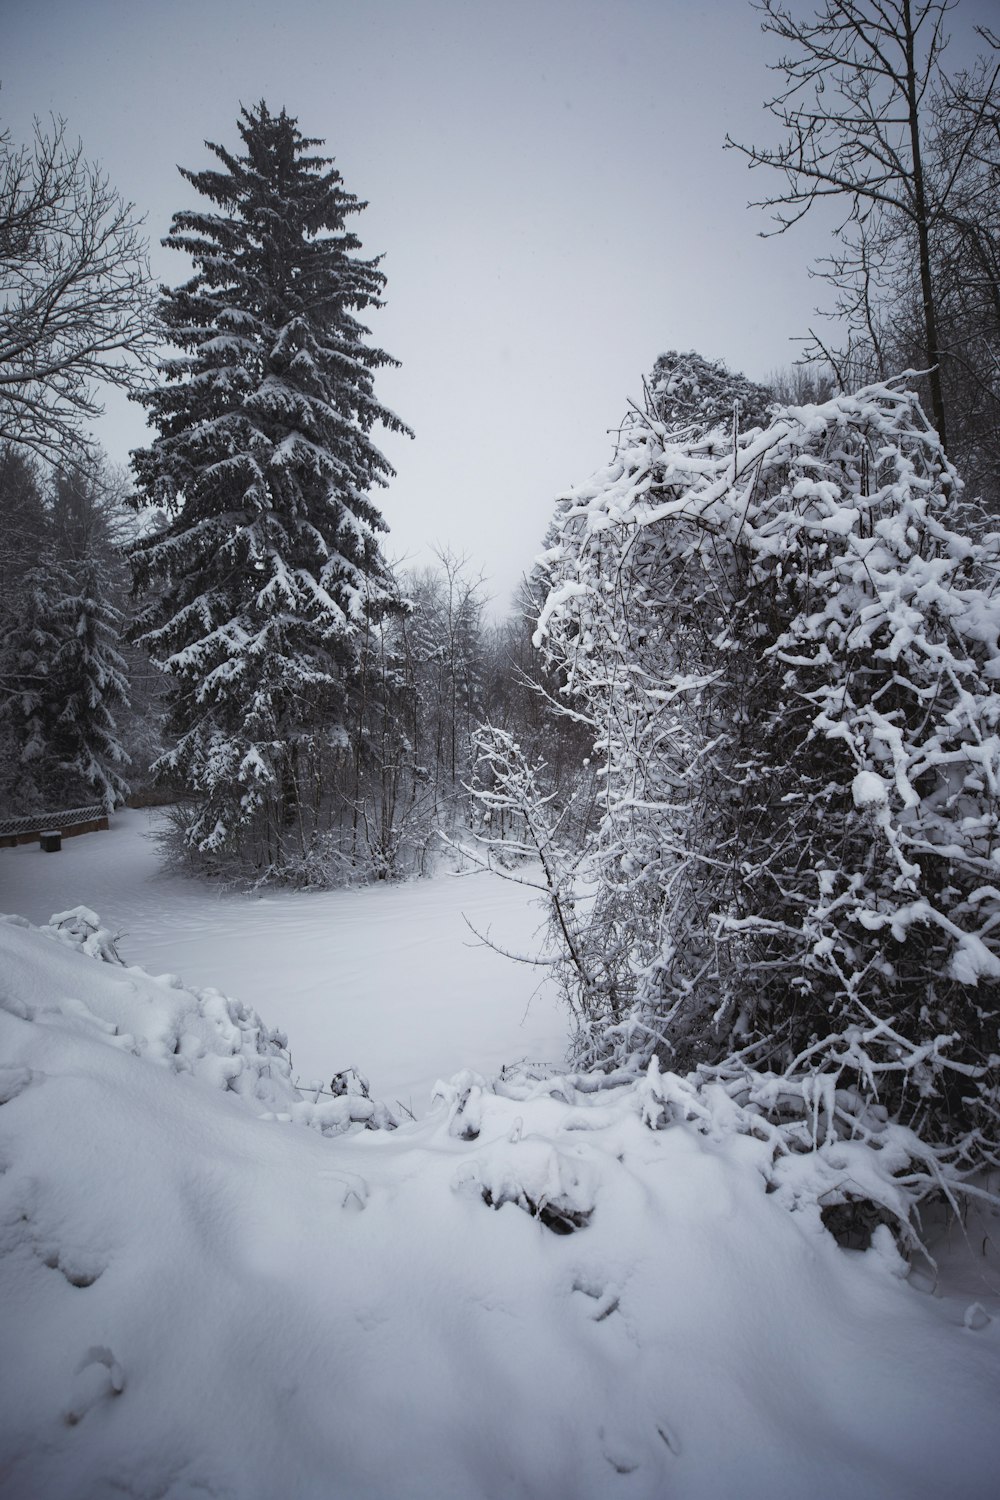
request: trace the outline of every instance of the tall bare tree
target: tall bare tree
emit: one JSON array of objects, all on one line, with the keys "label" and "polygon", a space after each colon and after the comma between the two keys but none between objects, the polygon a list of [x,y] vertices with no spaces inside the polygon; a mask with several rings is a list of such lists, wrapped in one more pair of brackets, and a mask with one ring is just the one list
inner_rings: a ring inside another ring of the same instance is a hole
[{"label": "tall bare tree", "polygon": [[122,199],[99,168],[85,159],[82,145],[68,140],[65,122],[57,119],[47,133],[37,122],[31,146],[14,146],[8,132],[0,135],[0,442],[16,441],[43,460],[58,463],[84,440],[83,426],[102,411],[96,386],[110,384],[129,391],[155,343],[154,302],[144,239],[133,205]]},{"label": "tall bare tree", "polygon": [[[885,343],[880,322],[886,286],[916,302],[917,361],[927,372],[931,412],[943,444],[948,442],[949,417],[942,368],[948,352],[942,337],[940,276],[936,274],[935,245],[951,215],[961,211],[969,166],[983,138],[983,121],[996,109],[999,68],[984,65],[978,73],[979,97],[958,102],[962,89],[946,73],[941,59],[947,44],[946,21],[958,0],[829,0],[807,20],[798,20],[780,0],[761,0],[762,27],[789,47],[773,68],[784,76],[784,87],[765,105],[785,132],[777,146],[742,145],[727,137],[726,144],[746,154],[752,167],[770,167],[784,176],[783,188],[753,204],[771,210],[779,234],[799,222],[815,203],[830,199],[846,204],[847,213],[839,228],[843,248],[819,269],[838,288],[837,310],[849,328],[849,355],[863,348],[876,364],[863,372],[883,374]],[[949,136],[948,157],[941,153],[944,119]],[[816,351],[829,358],[831,353],[815,334]]]}]

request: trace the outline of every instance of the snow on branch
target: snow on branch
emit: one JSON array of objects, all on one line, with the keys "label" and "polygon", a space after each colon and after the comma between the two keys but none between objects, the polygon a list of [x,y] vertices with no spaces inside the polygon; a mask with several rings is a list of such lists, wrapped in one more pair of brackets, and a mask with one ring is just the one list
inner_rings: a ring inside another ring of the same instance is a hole
[{"label": "snow on branch", "polygon": [[[890,381],[821,403],[773,408],[768,426],[672,430],[652,413],[626,424],[614,464],[562,504],[546,566],[552,583],[535,639],[563,675],[565,699],[599,726],[595,749],[602,759],[602,820],[587,852],[589,944],[620,955],[617,1017],[585,1005],[579,1056],[586,1063],[639,1050],[683,1062],[715,1064],[754,1041],[774,1063],[871,1016],[894,1027],[920,1060],[908,1068],[856,1067],[859,1080],[897,1113],[944,1139],[995,1129],[1000,1015],[1000,731],[1000,539],[952,530],[961,483],[912,392]],[[928,1046],[935,1036],[955,1037],[948,1054]]]}]

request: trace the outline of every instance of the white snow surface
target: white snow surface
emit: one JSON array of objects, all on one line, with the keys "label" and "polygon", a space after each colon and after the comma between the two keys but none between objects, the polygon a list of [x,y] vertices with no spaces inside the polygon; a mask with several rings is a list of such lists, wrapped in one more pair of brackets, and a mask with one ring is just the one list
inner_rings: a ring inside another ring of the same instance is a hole
[{"label": "white snow surface", "polygon": [[122,958],[153,972],[180,973],[188,984],[214,987],[252,1006],[287,1036],[295,1076],[307,1083],[322,1081],[353,1065],[369,1079],[373,1096],[425,1114],[436,1081],[468,1066],[488,1074],[520,1058],[559,1064],[567,1047],[567,1020],[544,969],[518,965],[478,942],[462,916],[509,951],[537,954],[542,917],[529,892],[486,872],[330,892],[270,891],[263,895],[227,893],[182,876],[164,873],[153,835],[161,814],[124,809],[114,815],[108,832],[65,839],[58,854],[43,854],[35,844],[0,851],[0,911],[17,912],[38,924],[81,903],[94,910],[115,937]]},{"label": "white snow surface", "polygon": [[[273,1032],[297,983],[296,950],[311,958],[307,912],[329,933],[342,897],[288,897],[281,975],[262,1021],[249,1004],[113,963],[86,915],[42,932],[17,919],[0,923],[0,1496],[37,1500],[195,1500],[479,1500],[602,1500],[606,1497],[684,1500],[841,1500],[986,1500],[996,1494],[1000,1389],[1000,1270],[975,1247],[996,1218],[943,1245],[940,1275],[907,1272],[884,1227],[867,1253],[840,1250],[807,1200],[794,1212],[765,1187],[766,1142],[728,1130],[726,1101],[656,1074],[595,1094],[566,1079],[455,1077],[426,1117],[391,1130],[326,1135],[323,1111],[295,1090]],[[400,936],[428,926],[420,885],[388,892]],[[394,982],[425,1004],[408,947]],[[239,925],[225,900],[205,907],[206,953],[212,923]],[[61,857],[34,852],[53,879]],[[470,1004],[478,979],[471,969],[460,992]],[[541,1209],[576,1231],[555,1234]],[[454,982],[441,952],[438,988]],[[379,1068],[384,1036],[370,1037]]]},{"label": "white snow surface", "polygon": [[852,795],[855,806],[859,808],[880,807],[888,802],[888,789],[882,777],[865,769],[855,776],[852,785]]}]

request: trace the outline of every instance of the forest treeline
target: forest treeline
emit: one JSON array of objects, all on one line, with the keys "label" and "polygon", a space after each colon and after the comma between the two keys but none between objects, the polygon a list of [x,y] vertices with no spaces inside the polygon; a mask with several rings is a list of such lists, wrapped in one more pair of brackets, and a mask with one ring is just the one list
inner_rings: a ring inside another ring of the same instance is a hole
[{"label": "forest treeline", "polygon": [[[403,428],[375,399],[372,373],[390,357],[370,346],[357,314],[377,305],[384,278],[347,226],[361,206],[289,116],[261,105],[240,118],[244,156],[213,148],[225,171],[184,174],[215,209],[177,215],[168,243],[188,253],[198,269],[191,281],[154,299],[131,206],[122,203],[60,127],[21,149],[4,140],[2,196],[8,294],[2,411],[3,617],[0,772],[5,810],[28,815],[99,800],[111,809],[128,795],[166,800],[174,809],[174,854],[194,868],[239,879],[317,884],[409,874],[424,868],[438,828],[462,817],[473,727],[485,718],[537,730],[545,717],[526,690],[531,623],[518,617],[491,624],[483,583],[467,562],[443,547],[434,566],[415,572],[389,566],[373,491],[392,474],[369,436],[373,425]],[[112,470],[86,435],[98,378],[112,378],[149,407],[157,438],[134,456],[131,477]]]},{"label": "forest treeline", "polygon": [[[448,550],[419,574],[389,564],[377,494],[393,475],[372,434],[406,427],[376,397],[377,375],[393,358],[370,341],[385,278],[353,230],[363,204],[292,116],[261,103],[240,113],[236,148],[209,143],[213,166],[183,173],[203,206],[176,214],[166,242],[192,262],[188,281],[153,294],[133,213],[58,126],[21,148],[4,136],[0,161],[0,506],[3,510],[0,783],[8,812],[36,812],[98,798],[112,808],[134,789],[172,802],[172,851],[194,869],[244,880],[321,884],[420,873],[439,834],[477,843],[481,858],[515,875],[528,858],[550,915],[550,956],[575,1019],[579,1065],[620,1070],[662,1061],[708,1070],[736,1092],[749,1066],[779,1078],[768,1106],[876,1141],[888,1113],[940,1153],[913,1180],[998,1165],[1000,966],[1000,541],[1000,43],[986,28],[972,66],[947,70],[947,0],[828,0],[816,13],[762,0],[763,28],[779,42],[776,145],[728,143],[777,186],[760,200],[784,234],[820,203],[842,211],[834,255],[814,270],[832,287],[831,324],[809,330],[805,363],[758,384],[695,352],[661,354],[619,429],[606,467],[560,499],[508,620],[490,624],[481,580]],[[112,379],[146,404],[152,436],[126,477],[111,470],[87,436],[99,381]]]}]

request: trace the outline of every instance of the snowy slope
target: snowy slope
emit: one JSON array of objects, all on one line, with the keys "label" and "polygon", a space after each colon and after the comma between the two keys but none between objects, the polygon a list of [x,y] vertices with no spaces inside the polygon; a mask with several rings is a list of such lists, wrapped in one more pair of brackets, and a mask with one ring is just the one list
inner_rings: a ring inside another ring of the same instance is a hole
[{"label": "snowy slope", "polygon": [[758,1142],[677,1117],[664,1129],[643,1082],[588,1097],[567,1084],[521,1082],[500,1095],[460,1078],[426,1119],[395,1130],[324,1136],[289,1084],[278,1043],[249,1008],[100,962],[41,932],[0,923],[0,1294],[5,1312],[0,1384],[0,1496],[71,1500],[116,1496],[257,1500],[428,1500],[772,1497],[986,1500],[997,1493],[1000,1304],[986,1277],[974,1300],[917,1291],[887,1241],[865,1255],[840,1251],[811,1212],[790,1213],[766,1192]]},{"label": "snowy slope", "polygon": [[304,1080],[329,1080],[334,1072],[355,1065],[369,1077],[375,1094],[424,1114],[436,1079],[468,1066],[488,1073],[523,1057],[559,1063],[566,1048],[566,1018],[542,970],[517,965],[477,943],[462,916],[515,952],[537,952],[540,915],[524,890],[487,873],[331,892],[271,892],[265,897],[217,892],[206,883],[163,873],[156,844],[147,836],[160,815],[122,809],[108,832],[65,840],[58,855],[42,854],[36,844],[0,851],[0,908],[43,924],[52,913],[85,904],[116,934],[123,957],[154,972],[179,971],[191,984],[214,986],[254,1006],[287,1035],[296,1074]]}]

